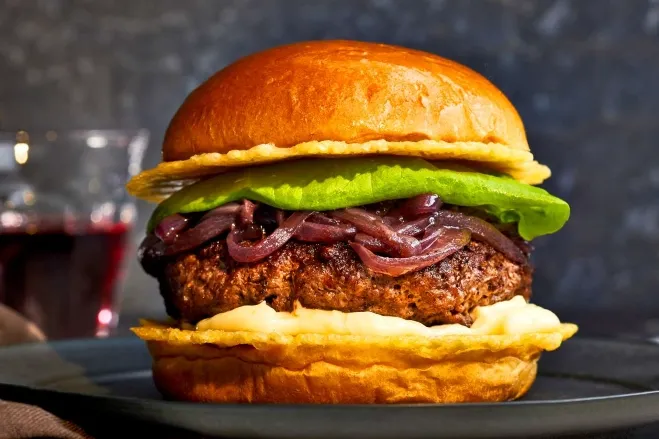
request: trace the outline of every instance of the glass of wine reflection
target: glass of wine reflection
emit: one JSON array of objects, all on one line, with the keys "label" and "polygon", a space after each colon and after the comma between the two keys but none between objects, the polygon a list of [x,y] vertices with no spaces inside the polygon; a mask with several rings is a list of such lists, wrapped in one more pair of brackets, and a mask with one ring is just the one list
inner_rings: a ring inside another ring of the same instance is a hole
[{"label": "glass of wine reflection", "polygon": [[144,130],[86,130],[82,131],[12,132],[0,133],[0,303],[13,308],[39,327],[48,339],[108,336],[117,323],[119,294],[122,284],[124,267],[131,242],[130,237],[136,217],[135,204],[123,189],[126,181],[141,170],[142,159],[148,143],[148,132]]}]

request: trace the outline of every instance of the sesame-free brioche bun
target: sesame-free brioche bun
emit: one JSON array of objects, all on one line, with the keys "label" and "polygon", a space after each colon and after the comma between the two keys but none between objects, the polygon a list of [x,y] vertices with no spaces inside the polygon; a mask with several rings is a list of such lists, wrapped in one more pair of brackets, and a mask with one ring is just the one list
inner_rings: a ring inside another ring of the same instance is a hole
[{"label": "sesame-free brioche bun", "polygon": [[130,193],[141,198],[158,201],[183,184],[236,167],[311,156],[332,156],[386,154],[418,156],[431,160],[459,160],[479,163],[530,184],[539,184],[550,175],[549,169],[533,160],[519,114],[500,90],[481,75],[462,65],[433,54],[390,45],[340,40],[303,42],[273,48],[244,57],[210,77],[187,97],[169,124],[162,147],[163,163],[133,178],[127,187]]},{"label": "sesame-free brioche bun", "polygon": [[291,335],[210,330],[202,331],[184,330],[162,324],[143,322],[142,326],[131,329],[141,338],[146,340],[153,362],[154,383],[164,396],[177,400],[222,403],[296,403],[351,404],[495,402],[519,399],[524,396],[535,380],[538,360],[542,352],[556,349],[577,331],[576,325],[562,324],[556,332],[512,335],[456,335],[433,338],[413,336],[390,337],[313,334]]},{"label": "sesame-free brioche bun", "polygon": [[435,55],[388,45],[349,41],[315,41],[282,46],[247,56],[215,74],[190,94],[173,118],[167,130],[163,146],[164,161],[184,160],[201,153],[227,153],[233,150],[247,150],[257,145],[271,143],[279,147],[289,147],[306,142],[330,140],[349,143],[362,143],[373,140],[402,141],[431,140],[449,142],[472,142],[501,145],[508,148],[529,151],[522,121],[511,103],[496,87],[482,76],[462,65]]}]

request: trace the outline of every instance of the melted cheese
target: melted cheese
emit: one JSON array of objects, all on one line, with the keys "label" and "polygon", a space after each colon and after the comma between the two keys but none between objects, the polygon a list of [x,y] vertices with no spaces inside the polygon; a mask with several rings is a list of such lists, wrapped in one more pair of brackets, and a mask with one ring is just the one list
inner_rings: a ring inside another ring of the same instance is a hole
[{"label": "melted cheese", "polygon": [[384,316],[369,312],[356,312],[350,313],[312,309],[307,309],[297,304],[292,312],[278,312],[263,302],[257,305],[243,306],[200,321],[196,326],[196,330],[214,330],[260,332],[273,332],[290,335],[310,333],[323,334],[398,336],[414,335],[431,337],[436,336],[462,334],[485,335],[509,335],[533,332],[551,332],[557,330],[561,324],[557,316],[552,312],[536,305],[527,303],[522,296],[517,296],[510,300],[487,306],[477,307],[472,314],[474,321],[470,328],[457,324],[448,324],[429,327],[417,322],[397,317]]}]

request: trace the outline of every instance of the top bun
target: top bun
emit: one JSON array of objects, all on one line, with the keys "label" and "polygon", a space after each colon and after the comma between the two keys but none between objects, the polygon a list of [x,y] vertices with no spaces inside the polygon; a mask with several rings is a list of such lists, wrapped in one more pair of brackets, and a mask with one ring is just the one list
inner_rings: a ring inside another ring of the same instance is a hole
[{"label": "top bun", "polygon": [[390,45],[350,41],[314,41],[286,45],[259,52],[241,59],[213,75],[190,94],[175,115],[167,130],[163,146],[163,161],[185,160],[200,154],[247,150],[258,145],[269,144],[282,148],[312,141],[336,141],[350,143],[362,143],[374,140],[383,140],[391,142],[430,140],[444,142],[473,142],[498,145],[507,149],[529,151],[523,123],[514,107],[501,91],[481,75],[462,65],[432,54]]},{"label": "top bun", "polygon": [[276,47],[241,59],[213,75],[190,94],[174,116],[167,130],[162,149],[163,162],[132,177],[125,187],[132,196],[154,202],[160,202],[182,187],[232,169],[306,157],[315,158],[380,155],[415,156],[431,161],[462,161],[506,174],[522,183],[539,184],[551,175],[550,169],[534,160],[527,141],[522,121],[514,107],[501,91],[481,75],[460,64],[429,53],[389,45],[350,41],[312,41]]}]

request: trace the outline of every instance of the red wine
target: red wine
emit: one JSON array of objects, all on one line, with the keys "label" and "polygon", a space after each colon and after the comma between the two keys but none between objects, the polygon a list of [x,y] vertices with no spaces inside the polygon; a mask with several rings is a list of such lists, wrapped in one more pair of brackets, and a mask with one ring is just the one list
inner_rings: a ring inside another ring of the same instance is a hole
[{"label": "red wine", "polygon": [[123,263],[129,236],[129,225],[121,223],[88,226],[83,229],[72,230],[64,225],[50,222],[24,228],[0,229],[0,302],[16,310],[33,322],[43,331],[48,339],[105,336],[115,323],[115,295],[123,276]]}]

